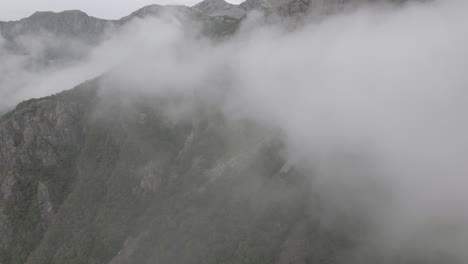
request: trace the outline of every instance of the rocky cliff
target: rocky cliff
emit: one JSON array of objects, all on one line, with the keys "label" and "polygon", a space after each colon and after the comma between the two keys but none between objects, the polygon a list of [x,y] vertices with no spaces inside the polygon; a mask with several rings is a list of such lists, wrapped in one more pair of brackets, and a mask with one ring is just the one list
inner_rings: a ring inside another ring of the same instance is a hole
[{"label": "rocky cliff", "polygon": [[[107,263],[111,264],[134,263],[289,263],[345,263],[350,259],[355,261],[357,251],[363,263],[458,263],[444,256],[421,254],[417,252],[395,255],[377,251],[358,252],[368,229],[364,219],[332,211],[313,193],[314,173],[291,166],[287,159],[281,135],[270,127],[246,120],[227,119],[217,104],[209,103],[202,97],[186,98],[172,95],[160,96],[144,95],[99,88],[99,81],[95,80],[53,96],[24,102],[0,120],[0,230],[1,234],[0,261],[5,264],[16,263],[40,264],[65,263]],[[188,104],[191,108],[188,114],[175,117],[167,109],[177,109]]]},{"label": "rocky cliff", "polygon": [[[310,197],[307,178],[286,165],[280,140],[265,128],[247,121],[227,121],[216,107],[195,103],[192,115],[174,121],[163,113],[169,103],[188,103],[172,97],[156,98],[99,93],[95,82],[90,82],[72,90],[42,99],[27,101],[2,118],[0,125],[1,238],[0,263],[264,263],[316,263],[317,259],[330,261],[337,260],[338,252],[350,247],[346,233],[321,226],[318,204]],[[309,246],[319,251],[308,251]]]}]

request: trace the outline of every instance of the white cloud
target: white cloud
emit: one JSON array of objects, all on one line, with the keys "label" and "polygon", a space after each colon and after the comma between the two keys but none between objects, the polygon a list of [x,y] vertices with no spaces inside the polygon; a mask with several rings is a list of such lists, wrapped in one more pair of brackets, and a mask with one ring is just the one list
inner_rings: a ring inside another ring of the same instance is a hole
[{"label": "white cloud", "polygon": [[[128,87],[131,92],[159,93],[168,91],[184,93],[196,89],[226,90],[229,94],[224,104],[226,113],[230,118],[244,117],[263,122],[267,122],[283,131],[292,157],[313,167],[322,193],[331,205],[342,209],[358,207],[374,220],[377,228],[371,245],[402,249],[415,247],[419,250],[440,250],[468,262],[468,256],[464,248],[468,242],[468,196],[466,190],[468,183],[468,126],[466,122],[468,110],[467,75],[468,47],[468,4],[462,1],[441,1],[425,4],[413,4],[401,9],[363,9],[308,25],[293,32],[285,32],[281,27],[267,26],[251,31],[242,32],[229,41],[217,44],[186,38],[177,26],[156,20],[141,21],[130,26],[124,33],[98,47],[87,62],[58,72],[44,80],[42,95],[68,87],[69,83],[115,68],[106,83],[111,90],[117,86]],[[341,154],[356,156],[359,163],[342,163]],[[381,201],[383,195],[373,184],[381,185],[389,194]],[[25,96],[38,91],[25,89]]]}]

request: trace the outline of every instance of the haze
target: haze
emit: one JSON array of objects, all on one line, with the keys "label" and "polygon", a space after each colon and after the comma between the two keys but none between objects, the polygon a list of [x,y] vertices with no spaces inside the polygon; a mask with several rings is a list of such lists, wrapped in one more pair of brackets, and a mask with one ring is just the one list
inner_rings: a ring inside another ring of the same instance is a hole
[{"label": "haze", "polygon": [[[396,8],[364,8],[307,25],[292,32],[281,25],[266,25],[254,14],[250,14],[237,34],[227,41],[214,44],[209,41],[187,37],[178,26],[156,19],[138,20],[125,28],[119,35],[94,48],[86,62],[48,75],[42,83],[35,80],[34,86],[25,86],[11,101],[49,94],[70,88],[84,80],[108,73],[102,84],[107,89],[131,87],[130,93],[179,93],[190,96],[194,89],[200,89],[210,97],[219,100],[218,93],[227,93],[226,100],[222,102],[227,118],[246,118],[276,127],[284,134],[292,163],[316,170],[319,192],[332,207],[344,210],[358,208],[376,222],[376,229],[363,248],[383,247],[383,251],[402,250],[441,250],[467,263],[468,255],[465,249],[468,242],[468,195],[466,191],[468,170],[468,126],[465,121],[468,105],[466,65],[468,60],[468,5],[463,1],[436,1],[429,4],[418,3]],[[81,9],[99,17],[119,17],[149,2],[137,1],[131,3],[108,1],[96,5],[89,1],[68,1],[66,6],[58,1],[47,1],[50,6],[34,3],[28,9]],[[342,162],[342,154],[358,157],[360,164]],[[390,198],[383,201],[374,183],[388,191]],[[24,0],[9,7],[26,13]],[[443,229],[442,235],[433,231]],[[146,34],[152,30],[159,34]]]}]

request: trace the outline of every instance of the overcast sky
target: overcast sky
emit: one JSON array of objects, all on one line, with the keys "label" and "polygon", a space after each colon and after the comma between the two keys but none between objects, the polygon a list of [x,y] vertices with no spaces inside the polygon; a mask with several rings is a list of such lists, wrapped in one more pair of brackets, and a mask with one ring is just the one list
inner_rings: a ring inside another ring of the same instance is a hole
[{"label": "overcast sky", "polygon": [[[146,5],[153,4],[179,4],[192,5],[202,0],[0,0],[0,21],[17,20],[30,15],[36,11],[59,11],[77,9],[84,11],[90,15],[102,18],[114,19],[122,17]],[[228,0],[228,2],[238,2],[242,0]]]}]

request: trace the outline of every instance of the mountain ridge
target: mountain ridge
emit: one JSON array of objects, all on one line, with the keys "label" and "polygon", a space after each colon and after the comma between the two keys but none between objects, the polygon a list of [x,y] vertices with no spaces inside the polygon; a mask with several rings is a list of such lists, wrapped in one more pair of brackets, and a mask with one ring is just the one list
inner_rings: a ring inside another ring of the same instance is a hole
[{"label": "mountain ridge", "polygon": [[[27,17],[16,20],[0,21],[0,23],[11,23],[18,22],[24,19],[30,18],[38,13],[44,13],[58,15],[56,14],[75,13],[79,13],[84,14],[89,17],[107,21],[117,21],[129,16],[132,14],[137,13],[141,10],[152,7],[167,7],[174,6],[191,8],[198,11],[200,9],[207,12],[206,15],[215,11],[220,11],[216,8],[223,9],[226,7],[236,7],[247,10],[259,7],[267,8],[276,7],[293,3],[301,3],[305,5],[314,7],[324,5],[339,5],[353,3],[363,3],[370,2],[368,3],[383,2],[393,2],[397,3],[407,1],[405,0],[327,0],[256,0],[246,0],[238,4],[229,3],[223,0],[204,0],[191,6],[181,5],[168,5],[150,4],[132,12],[130,14],[117,19],[104,19],[96,16],[92,16],[81,10],[66,10],[54,12],[55,11],[37,11]],[[205,10],[200,6],[209,6],[210,10]]]}]

